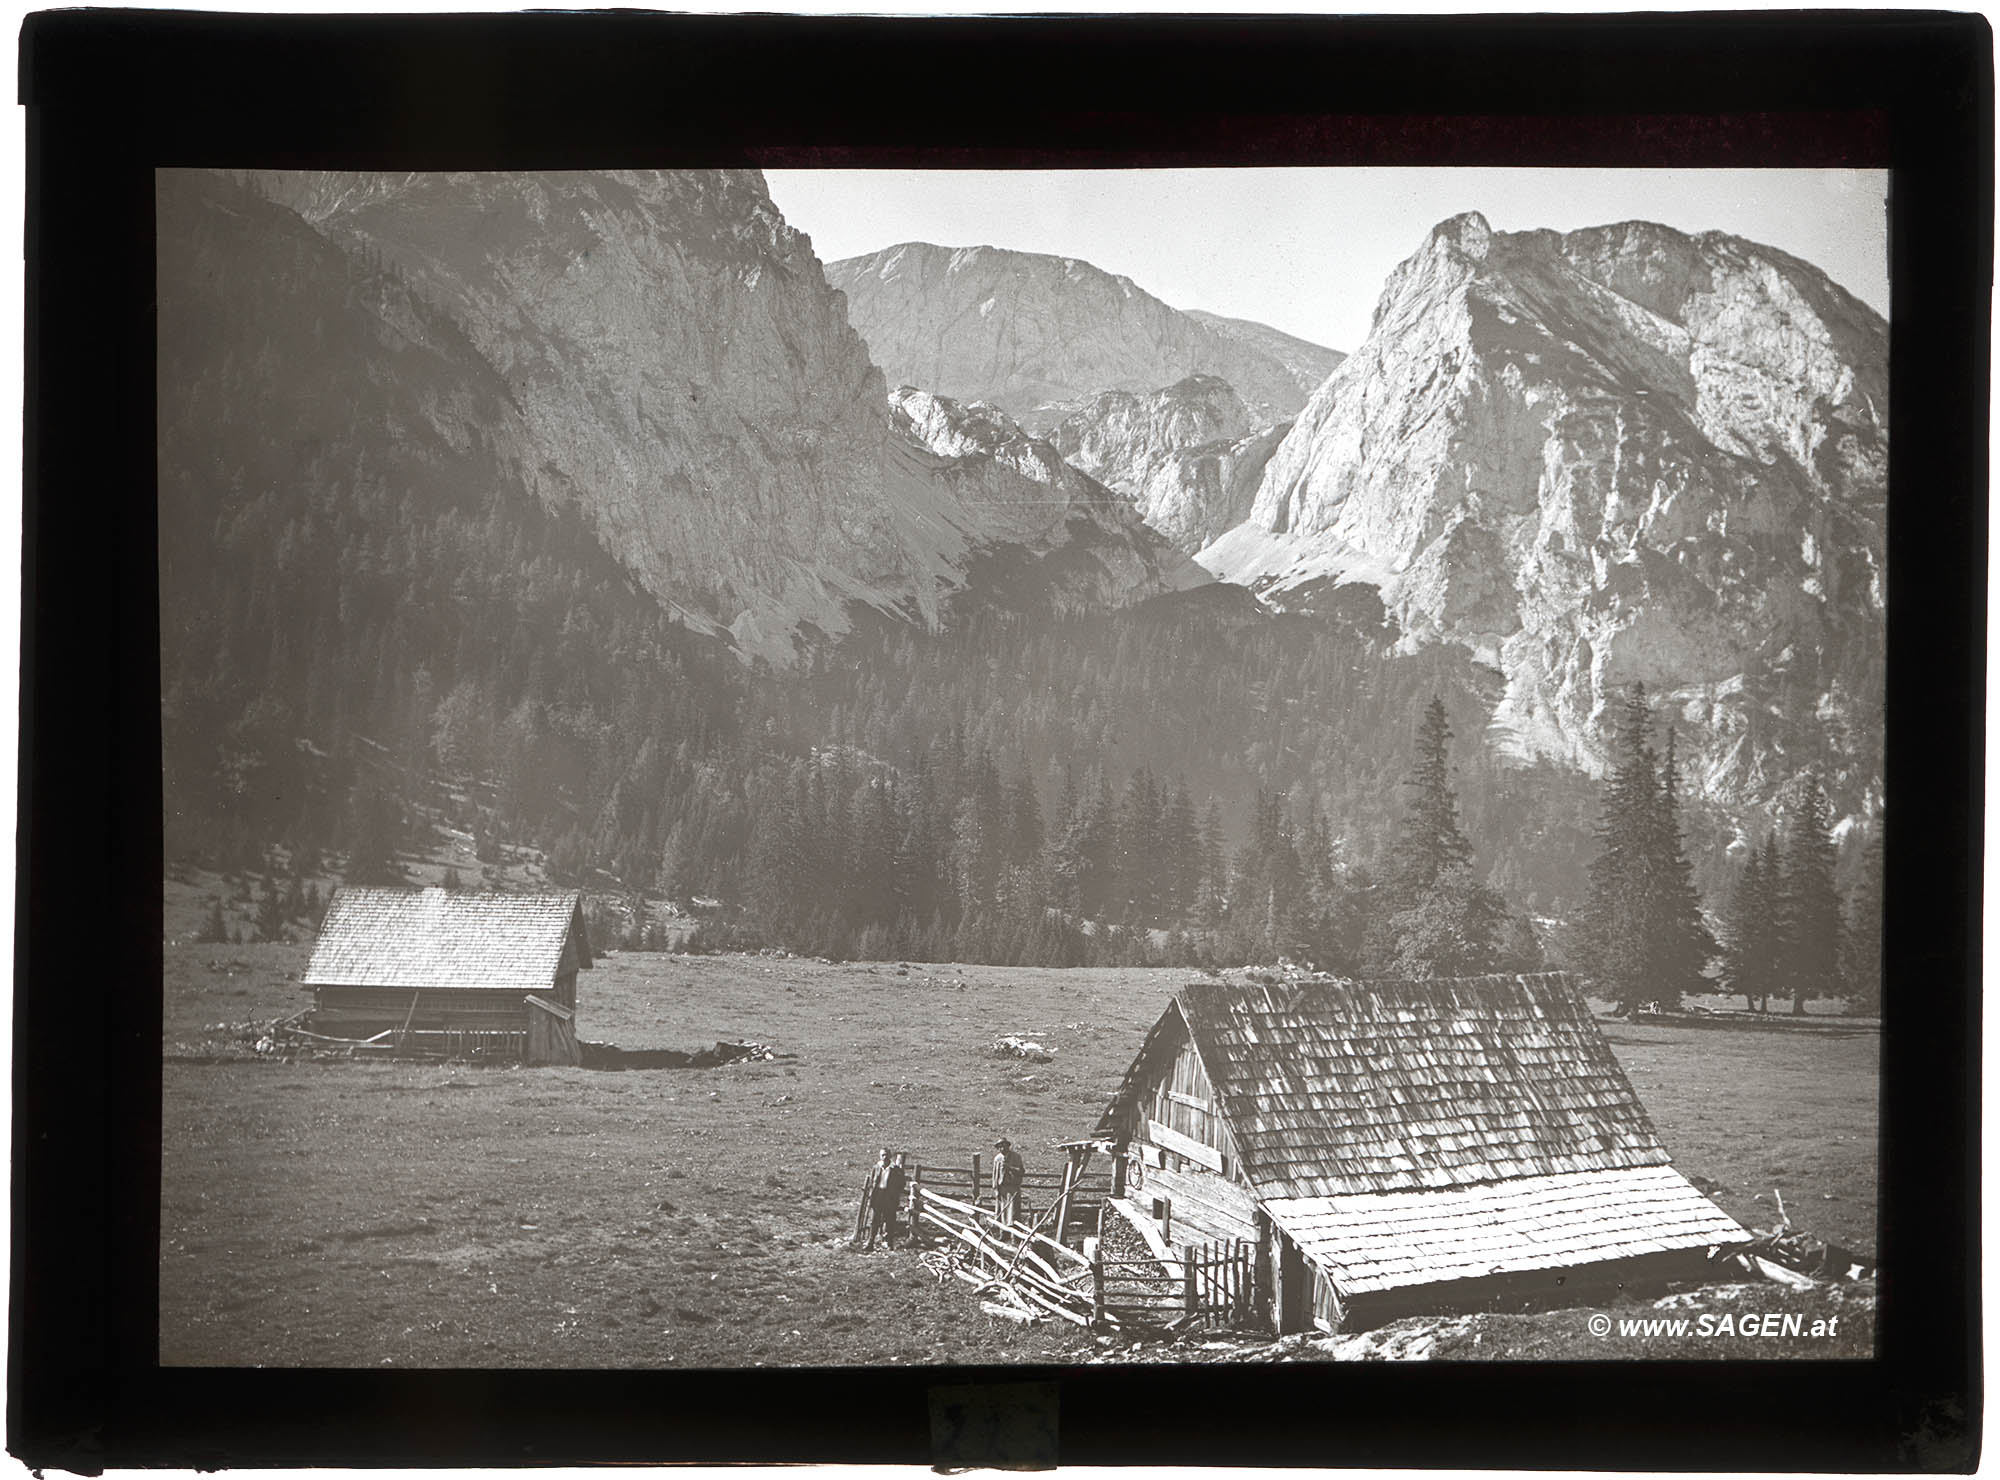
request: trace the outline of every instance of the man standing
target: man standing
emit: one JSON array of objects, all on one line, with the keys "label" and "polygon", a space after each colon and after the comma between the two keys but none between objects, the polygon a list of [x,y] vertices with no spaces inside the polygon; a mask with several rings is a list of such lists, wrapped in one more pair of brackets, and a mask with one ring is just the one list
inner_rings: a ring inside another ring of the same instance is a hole
[{"label": "man standing", "polygon": [[883,1175],[884,1211],[881,1215],[883,1236],[888,1247],[895,1248],[900,1226],[900,1218],[906,1193],[908,1176],[904,1153],[898,1151]]},{"label": "man standing", "polygon": [[881,1234],[886,1240],[892,1237],[896,1201],[900,1195],[902,1171],[891,1164],[891,1153],[887,1147],[883,1147],[865,1185],[866,1219],[865,1241],[862,1246],[863,1252],[872,1252],[877,1235]]},{"label": "man standing", "polygon": [[1019,1197],[1024,1175],[1024,1163],[1007,1138],[1002,1137],[995,1142],[996,1151],[993,1160],[993,1183],[996,1195],[996,1213],[1001,1220],[1010,1224],[1018,1222],[1019,1208]]}]

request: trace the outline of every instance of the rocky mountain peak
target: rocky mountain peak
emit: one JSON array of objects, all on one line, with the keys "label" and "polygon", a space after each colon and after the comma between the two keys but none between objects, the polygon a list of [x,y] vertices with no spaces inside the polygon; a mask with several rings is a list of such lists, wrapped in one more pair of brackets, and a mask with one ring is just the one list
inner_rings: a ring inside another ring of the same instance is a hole
[{"label": "rocky mountain peak", "polygon": [[1431,230],[1428,245],[1454,252],[1474,262],[1485,261],[1494,234],[1488,220],[1478,211],[1468,211],[1441,222]]},{"label": "rocky mountain peak", "polygon": [[[1679,710],[1698,789],[1745,796],[1812,753],[1845,778],[1849,801],[1869,791],[1876,763],[1838,737],[1869,732],[1879,692],[1887,427],[1887,324],[1809,264],[1753,242],[1633,221],[1576,232],[1497,233],[1470,212],[1439,224],[1388,279],[1369,336],[1313,396],[1266,466],[1248,519],[1201,553],[1203,564],[1282,603],[1286,592],[1343,580],[1378,585],[1408,644],[1458,642],[1507,675],[1495,738],[1522,756],[1548,755],[1595,770],[1606,756],[1606,706],[1622,685],[1643,680]],[[1809,693],[1819,712],[1811,725],[1770,720]],[[1766,766],[1777,745],[1789,751],[1783,767]]]}]

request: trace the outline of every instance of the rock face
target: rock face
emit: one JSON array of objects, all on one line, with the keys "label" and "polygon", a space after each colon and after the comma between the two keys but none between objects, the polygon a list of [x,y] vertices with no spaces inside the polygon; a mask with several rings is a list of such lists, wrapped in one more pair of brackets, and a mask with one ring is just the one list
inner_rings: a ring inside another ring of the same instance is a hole
[{"label": "rock face", "polygon": [[1886,322],[1807,263],[1744,240],[1636,222],[1570,233],[1498,234],[1476,213],[1444,222],[1388,279],[1367,340],[1326,380],[1269,461],[1248,519],[1200,553],[1202,564],[1274,601],[1331,579],[1376,583],[1409,644],[1460,642],[1507,677],[1494,738],[1525,756],[1547,756],[1598,770],[1606,759],[1606,701],[1635,680],[1661,695],[1678,723],[1692,787],[1727,800],[1762,797],[1805,764],[1820,765],[1850,807],[1871,805],[1879,786],[1888,402]]},{"label": "rock face", "polygon": [[1049,442],[1032,437],[1004,413],[984,404],[965,405],[927,391],[902,386],[891,397],[892,417],[902,434],[938,461],[936,472],[969,507],[981,510],[988,555],[1019,570],[1025,560],[1037,568],[1033,581],[1014,580],[1013,600],[1022,600],[1031,587],[1042,603],[1061,611],[1121,605],[1156,594],[1212,583],[1213,577],[1151,529],[1125,498],[1066,462]]},{"label": "rock face", "polygon": [[1265,463],[1289,428],[1289,423],[1265,426],[1225,379],[1197,375],[1146,395],[1116,390],[1104,391],[1062,421],[1049,435],[1054,447],[1070,463],[1130,498],[1147,522],[1182,550],[1193,553],[1248,517]]},{"label": "rock face", "polygon": [[[891,425],[884,382],[804,236],[785,223],[755,170],[494,174],[262,174],[254,183],[366,264],[380,264],[446,313],[503,382],[525,428],[525,470],[542,498],[585,510],[605,543],[649,589],[697,625],[728,630],[744,651],[785,662],[803,624],[839,634],[855,601],[934,622],[979,555],[1022,525],[1018,517],[967,497],[967,479],[943,477]],[[1104,546],[1117,547],[1120,575],[1107,585],[1142,595],[1170,587],[1111,515]]]},{"label": "rock face", "polygon": [[1045,431],[1082,400],[1108,388],[1145,393],[1198,373],[1222,376],[1270,424],[1296,411],[1324,377],[1327,351],[1260,326],[1177,311],[1131,282],[1075,259],[981,247],[955,249],[923,243],[907,243],[828,265],[827,279],[847,295],[849,317],[892,382],[916,385],[963,402],[982,401],[1001,408],[1033,432]]}]

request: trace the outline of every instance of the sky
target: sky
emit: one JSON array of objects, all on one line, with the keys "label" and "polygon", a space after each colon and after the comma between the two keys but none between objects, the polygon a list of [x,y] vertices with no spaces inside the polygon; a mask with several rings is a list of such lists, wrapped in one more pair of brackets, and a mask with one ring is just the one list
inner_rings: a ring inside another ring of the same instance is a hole
[{"label": "sky", "polygon": [[1496,230],[1574,229],[1640,218],[1692,233],[1717,229],[1777,247],[1818,266],[1855,295],[1888,316],[1886,170],[1683,170],[1378,168],[1221,168],[1078,171],[766,170],[772,197],[791,224],[810,235],[821,261],[829,262],[913,240],[955,247],[984,245],[1073,257],[1122,275],[1173,306],[1256,320],[1327,347],[1351,351],[1364,337],[1382,283],[1438,222],[1468,210],[1479,210]]}]

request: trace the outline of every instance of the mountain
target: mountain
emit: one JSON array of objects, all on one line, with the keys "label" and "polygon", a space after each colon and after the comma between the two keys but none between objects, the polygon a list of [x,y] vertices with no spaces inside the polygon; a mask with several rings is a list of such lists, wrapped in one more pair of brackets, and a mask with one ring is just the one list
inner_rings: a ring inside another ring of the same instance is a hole
[{"label": "mountain", "polygon": [[[786,663],[799,631],[845,632],[855,603],[933,623],[983,552],[1024,532],[1019,514],[960,479],[939,479],[891,425],[884,382],[804,236],[784,222],[756,170],[387,175],[262,173],[249,181],[358,261],[379,266],[453,324],[501,385],[521,427],[517,452],[529,485],[551,506],[573,502],[592,522],[608,550],[677,615],[699,629],[728,632],[739,651]],[[1141,594],[1169,588],[1117,525],[1096,544],[1120,569],[1105,585]]]},{"label": "mountain", "polygon": [[[1149,527],[1129,501],[1066,462],[1049,442],[1031,436],[1003,413],[986,405],[965,406],[927,391],[903,386],[891,396],[892,416],[899,430],[938,460],[935,473],[969,505],[980,508],[993,535],[987,560],[1028,567],[1027,589],[1016,577],[1013,604],[1041,606],[1059,614],[1127,605],[1135,600],[1212,583],[1213,578]],[[994,597],[997,579],[989,572],[972,584],[980,595]]]},{"label": "mountain", "polygon": [[1442,222],[1386,282],[1368,337],[1317,390],[1269,461],[1248,518],[1199,554],[1203,565],[1283,606],[1342,582],[1376,585],[1408,646],[1459,643],[1505,676],[1492,736],[1510,752],[1602,769],[1610,698],[1626,684],[1644,681],[1677,724],[1690,789],[1724,801],[1762,801],[1806,765],[1820,768],[1845,809],[1866,811],[1879,801],[1888,402],[1886,322],[1815,268],[1780,251],[1717,232],[1694,236],[1640,221],[1575,232],[1496,233],[1477,213]]},{"label": "mountain", "polygon": [[1324,377],[1329,352],[1256,325],[1180,312],[1130,281],[1075,259],[978,246],[956,249],[924,243],[906,243],[828,265],[827,280],[847,295],[848,316],[891,381],[919,386],[962,402],[982,401],[1000,407],[1033,432],[1043,432],[1078,402],[1108,388],[1145,393],[1198,373],[1223,377],[1270,424],[1296,411]]},{"label": "mountain", "polygon": [[[205,171],[161,171],[156,177],[159,575],[164,817],[169,855],[263,868],[266,843],[288,838],[294,859],[343,842],[354,817],[387,794],[414,816],[450,812],[458,827],[548,843],[608,813],[623,833],[601,859],[621,871],[658,857],[659,818],[606,804],[635,783],[658,796],[662,767],[735,733],[743,670],[718,641],[689,632],[606,549],[576,504],[545,499],[533,431],[503,378],[449,315],[394,274],[337,245],[238,179]],[[422,780],[435,765],[453,779],[435,789]]]},{"label": "mountain", "polygon": [[1345,357],[1344,353],[1293,336],[1256,321],[1227,317],[1200,310],[1186,310],[1187,315],[1221,335],[1268,356],[1283,365],[1303,385],[1315,390]]},{"label": "mountain", "polygon": [[1054,447],[1068,462],[1129,497],[1148,523],[1183,551],[1195,552],[1248,517],[1265,463],[1291,425],[1264,426],[1226,379],[1199,374],[1148,394],[1105,390],[1063,420],[1049,434]]}]

